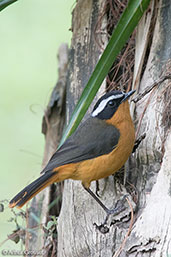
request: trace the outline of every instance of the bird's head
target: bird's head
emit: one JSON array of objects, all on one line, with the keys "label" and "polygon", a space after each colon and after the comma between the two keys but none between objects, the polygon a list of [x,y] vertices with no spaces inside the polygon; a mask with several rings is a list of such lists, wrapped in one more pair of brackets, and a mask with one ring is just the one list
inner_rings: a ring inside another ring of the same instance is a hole
[{"label": "bird's head", "polygon": [[133,94],[134,94],[135,90],[133,90],[126,93],[125,93],[121,91],[112,91],[107,93],[100,98],[95,105],[91,114],[92,116],[98,118],[102,120],[110,120],[114,115],[117,112],[118,108],[121,109],[124,107],[124,103],[127,102],[128,98]]}]

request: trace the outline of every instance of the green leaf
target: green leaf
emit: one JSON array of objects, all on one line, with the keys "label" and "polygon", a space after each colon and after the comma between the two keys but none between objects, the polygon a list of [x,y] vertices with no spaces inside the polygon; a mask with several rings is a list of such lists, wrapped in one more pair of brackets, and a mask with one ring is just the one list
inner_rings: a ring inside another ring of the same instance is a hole
[{"label": "green leaf", "polygon": [[0,11],[1,11],[8,6],[17,1],[19,0],[0,0]]},{"label": "green leaf", "polygon": [[92,74],[87,84],[84,89],[80,98],[76,106],[72,115],[69,123],[63,134],[59,147],[63,144],[66,139],[73,133],[79,124],[95,96],[103,81],[107,75],[111,67],[117,56],[129,38],[149,4],[151,0],[130,0],[127,7],[124,11],[108,43]]},{"label": "green leaf", "polygon": [[47,230],[51,229],[54,225],[54,221],[49,221],[47,224],[46,228]]}]

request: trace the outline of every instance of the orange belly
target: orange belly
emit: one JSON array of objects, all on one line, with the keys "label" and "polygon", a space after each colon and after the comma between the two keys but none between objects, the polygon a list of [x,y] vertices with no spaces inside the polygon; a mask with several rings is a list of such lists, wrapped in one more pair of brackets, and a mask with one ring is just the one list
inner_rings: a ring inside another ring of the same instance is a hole
[{"label": "orange belly", "polygon": [[119,141],[116,148],[111,152],[109,154],[103,155],[93,159],[83,161],[76,163],[68,164],[58,167],[53,171],[57,173],[56,176],[56,182],[62,181],[62,180],[70,178],[76,180],[81,180],[84,186],[88,188],[90,185],[91,181],[101,179],[113,174],[121,168],[127,160],[132,151],[134,145],[135,137],[135,132],[133,123],[130,114],[128,101],[127,101],[122,103],[122,104],[118,109],[114,116],[110,119],[105,121],[110,124],[111,124],[117,128],[120,132],[120,136]]},{"label": "orange belly", "polygon": [[71,177],[72,179],[81,180],[83,184],[85,187],[89,187],[91,181],[96,180],[103,178],[104,178],[113,174],[117,171],[124,165],[132,151],[134,145],[135,137],[135,133],[133,125],[130,129],[130,123],[129,126],[129,135],[126,127],[124,127],[128,124],[124,123],[122,128],[120,127],[121,136],[119,142],[117,146],[111,153],[101,156],[97,157],[97,158],[85,161],[82,162],[77,164],[77,168],[75,174]]},{"label": "orange belly", "polygon": [[70,164],[64,165],[56,169],[58,174],[57,178],[57,182],[65,179],[70,178],[76,180],[81,180],[83,185],[88,188],[90,185],[91,181],[97,180],[108,176],[113,174],[121,168],[127,160],[132,151],[134,145],[135,137],[135,133],[133,123],[127,122],[122,123],[124,124],[119,124],[120,134],[120,138],[117,147],[111,152],[109,154],[103,155],[93,159],[87,160],[77,163]]}]

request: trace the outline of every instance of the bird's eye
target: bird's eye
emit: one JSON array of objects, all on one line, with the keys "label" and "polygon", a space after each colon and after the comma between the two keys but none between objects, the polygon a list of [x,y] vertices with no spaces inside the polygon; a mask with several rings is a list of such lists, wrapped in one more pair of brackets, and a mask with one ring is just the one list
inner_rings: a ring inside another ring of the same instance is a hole
[{"label": "bird's eye", "polygon": [[114,107],[115,105],[115,101],[114,100],[110,100],[108,103],[108,104],[110,107]]}]

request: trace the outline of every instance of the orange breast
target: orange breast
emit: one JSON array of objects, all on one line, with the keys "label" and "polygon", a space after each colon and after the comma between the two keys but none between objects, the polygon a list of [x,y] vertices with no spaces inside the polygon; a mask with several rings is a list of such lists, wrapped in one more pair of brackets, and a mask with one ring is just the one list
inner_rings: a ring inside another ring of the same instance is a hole
[{"label": "orange breast", "polygon": [[101,179],[113,174],[121,168],[127,160],[132,151],[134,145],[135,137],[135,132],[133,123],[130,114],[128,101],[122,103],[115,114],[113,118],[107,121],[109,123],[113,125],[120,130],[120,138],[117,147],[113,151],[108,154],[100,156],[96,158],[84,161],[78,163],[70,164],[59,167],[56,171],[58,171],[58,176],[62,178],[57,181],[69,178],[76,180],[81,180],[85,187],[89,187],[91,182],[91,181]]}]

